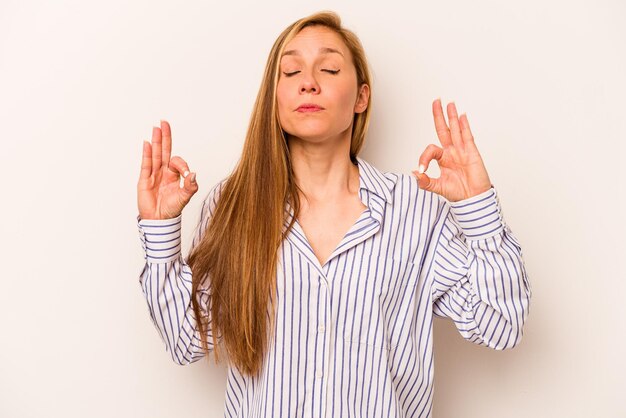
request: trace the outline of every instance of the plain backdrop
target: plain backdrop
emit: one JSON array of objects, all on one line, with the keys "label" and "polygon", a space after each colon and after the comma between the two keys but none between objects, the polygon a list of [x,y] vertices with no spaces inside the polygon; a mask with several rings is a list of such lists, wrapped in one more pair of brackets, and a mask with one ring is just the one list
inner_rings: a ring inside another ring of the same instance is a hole
[{"label": "plain backdrop", "polygon": [[373,71],[372,95],[373,117],[362,157],[384,171],[411,173],[427,143],[437,143],[431,109],[432,100],[454,101],[469,121],[493,182],[498,189],[505,219],[521,243],[534,294],[523,340],[516,349],[499,352],[463,341],[450,320],[435,320],[435,417],[624,417],[625,333],[625,143],[626,6],[621,0],[433,1],[396,2],[330,1],[309,2],[109,1],[0,1],[1,266],[0,417],[222,417],[227,366],[203,361],[182,367],[172,362],[152,323],[137,279],[144,263],[136,223],[136,189],[142,145],[161,118],[172,125],[174,154],[183,156],[198,175],[200,190],[182,214],[185,255],[199,216],[201,197],[236,166],[268,53],[278,33],[295,20],[321,9],[333,9],[362,40]]}]

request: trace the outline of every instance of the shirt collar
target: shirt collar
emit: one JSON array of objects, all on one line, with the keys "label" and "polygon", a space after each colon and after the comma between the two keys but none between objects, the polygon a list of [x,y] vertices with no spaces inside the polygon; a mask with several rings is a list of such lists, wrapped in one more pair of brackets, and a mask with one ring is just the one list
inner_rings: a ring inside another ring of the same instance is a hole
[{"label": "shirt collar", "polygon": [[[361,195],[360,190],[363,189],[377,197],[373,200],[379,200],[383,201],[378,203],[381,207],[383,202],[388,203],[392,203],[392,191],[397,183],[394,180],[390,179],[383,173],[367,161],[357,156],[357,161],[359,170],[360,186],[359,194],[362,200],[371,210],[369,199],[366,199]],[[291,215],[293,217],[293,207],[288,203],[286,203],[287,209],[290,215],[285,221],[285,226],[289,223]],[[382,217],[382,214],[375,210],[377,219]]]},{"label": "shirt collar", "polygon": [[356,158],[358,163],[360,182],[360,189],[365,189],[375,194],[381,198],[387,203],[391,203],[392,199],[392,195],[391,193],[396,183],[367,161],[357,156]]}]

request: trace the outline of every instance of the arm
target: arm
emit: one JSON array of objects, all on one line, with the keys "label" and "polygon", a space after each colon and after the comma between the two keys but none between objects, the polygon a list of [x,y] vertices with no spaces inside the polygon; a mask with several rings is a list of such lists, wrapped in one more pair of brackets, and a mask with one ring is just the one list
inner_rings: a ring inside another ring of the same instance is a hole
[{"label": "arm", "polygon": [[523,262],[521,248],[504,221],[495,189],[491,189],[471,198],[451,203],[445,202],[442,224],[436,237],[436,247],[431,271],[433,307],[435,315],[451,318],[463,338],[477,344],[500,350],[515,347],[523,336],[523,325],[528,315],[531,295],[531,289]]},{"label": "arm", "polygon": [[[139,277],[139,283],[146,299],[151,319],[174,362],[180,365],[185,365],[196,361],[204,356],[191,300],[192,272],[181,254],[181,215],[174,218],[159,220],[142,220],[138,215],[137,219],[140,237],[145,253],[145,265]],[[212,215],[221,190],[221,182],[210,191],[203,204],[199,223],[193,237],[191,250],[199,243]],[[210,317],[210,282],[206,286],[199,286],[198,296],[203,313],[206,317]],[[209,350],[213,349],[212,333],[209,327],[208,340]]]}]

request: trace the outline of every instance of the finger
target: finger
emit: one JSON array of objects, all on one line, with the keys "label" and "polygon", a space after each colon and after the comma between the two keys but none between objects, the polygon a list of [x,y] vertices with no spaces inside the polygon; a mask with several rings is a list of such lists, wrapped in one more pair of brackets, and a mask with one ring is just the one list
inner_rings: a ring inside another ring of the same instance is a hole
[{"label": "finger", "polygon": [[460,128],[457,111],[456,107],[454,102],[450,102],[447,106],[448,119],[452,141],[455,147],[464,148],[463,140],[461,134]]},{"label": "finger", "polygon": [[147,141],[143,141],[142,163],[141,164],[140,179],[145,179],[149,178],[152,172],[151,149],[151,144]]},{"label": "finger", "polygon": [[191,198],[198,190],[198,185],[196,179],[196,173],[190,173],[184,180],[183,186],[180,190],[183,197],[183,200],[186,204]]},{"label": "finger", "polygon": [[160,170],[162,161],[162,145],[161,130],[157,127],[153,127],[152,136],[152,168],[154,172],[158,172]]},{"label": "finger", "polygon": [[441,101],[438,97],[433,103],[432,107],[435,126],[438,137],[443,147],[453,144],[450,136],[450,132],[445,120],[441,103]]},{"label": "finger", "polygon": [[474,139],[471,131],[470,128],[466,113],[463,113],[460,117],[459,121],[460,121],[461,132],[464,143],[468,144],[469,143],[473,143]]},{"label": "finger", "polygon": [[433,144],[429,144],[421,155],[419,159],[419,167],[418,172],[422,173],[426,171],[431,161],[434,159],[438,161],[443,157],[443,149]]},{"label": "finger", "polygon": [[165,168],[168,166],[171,154],[172,144],[171,133],[171,129],[169,124],[167,121],[161,120],[160,123],[162,134],[162,164]]},{"label": "finger", "polygon": [[184,177],[188,175],[189,171],[189,167],[186,161],[180,157],[179,156],[175,156],[170,159],[169,166],[170,171],[172,171],[178,173]]},{"label": "finger", "polygon": [[439,194],[441,194],[441,188],[439,179],[434,178],[430,178],[427,174],[423,173],[419,173],[416,171],[412,172],[417,179],[419,188]]}]

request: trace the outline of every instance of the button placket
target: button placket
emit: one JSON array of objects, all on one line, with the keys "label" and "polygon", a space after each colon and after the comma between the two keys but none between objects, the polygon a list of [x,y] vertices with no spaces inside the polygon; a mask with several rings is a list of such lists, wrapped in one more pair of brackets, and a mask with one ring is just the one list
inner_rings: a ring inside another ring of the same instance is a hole
[{"label": "button placket", "polygon": [[320,314],[318,318],[318,324],[317,328],[319,341],[321,348],[321,355],[316,366],[316,377],[319,379],[323,378],[325,371],[324,369],[327,368],[329,359],[329,340],[328,335],[326,332],[326,325],[329,320],[330,304],[327,278],[319,275],[320,285],[319,289],[320,293],[320,300],[323,304],[322,309],[319,310]]}]

